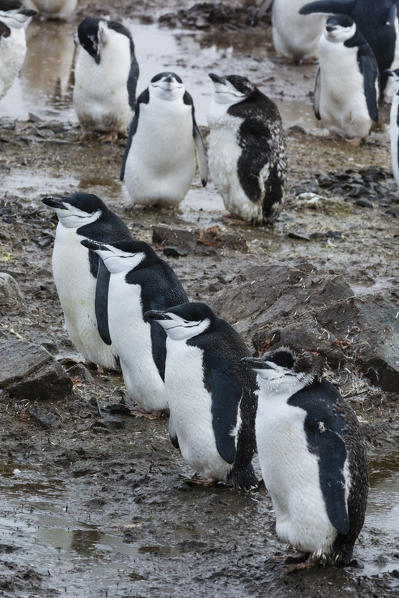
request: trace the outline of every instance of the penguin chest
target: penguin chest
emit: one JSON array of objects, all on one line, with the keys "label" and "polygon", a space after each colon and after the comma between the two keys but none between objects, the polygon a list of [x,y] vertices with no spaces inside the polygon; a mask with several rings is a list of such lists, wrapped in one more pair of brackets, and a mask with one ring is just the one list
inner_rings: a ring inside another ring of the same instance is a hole
[{"label": "penguin chest", "polygon": [[20,29],[11,29],[11,33],[9,37],[2,39],[0,45],[0,98],[3,97],[11,86],[15,78],[18,74],[23,64],[25,58],[26,48],[25,30],[22,28]]},{"label": "penguin chest", "polygon": [[167,338],[167,354],[165,374],[165,381],[169,406],[182,455],[192,468],[208,479],[225,480],[232,466],[223,460],[217,450],[212,421],[212,399],[210,394],[204,386],[203,351],[197,347],[186,345],[185,341],[175,341]]},{"label": "penguin chest", "polygon": [[299,10],[304,4],[304,0],[274,0],[272,15],[272,28],[274,47],[278,53],[293,59],[298,60],[309,58],[317,55],[317,45],[326,20],[325,16],[316,14],[303,16],[299,14]]},{"label": "penguin chest", "polygon": [[[129,43],[128,37],[119,34],[102,49],[99,65],[84,49],[80,48],[75,69],[75,83],[73,95],[73,101],[79,119],[83,127],[100,131],[117,130],[125,134],[133,114],[129,105],[127,83],[131,62]],[[114,68],[117,63],[118,68]]]},{"label": "penguin chest", "polygon": [[40,12],[43,16],[53,18],[57,17],[60,18],[66,18],[70,16],[75,8],[78,0],[29,0],[24,3],[29,7],[36,10]]},{"label": "penguin chest", "polygon": [[142,408],[148,411],[162,409],[167,406],[164,382],[160,376],[153,358],[151,334],[151,328],[149,323],[144,322],[141,298],[141,285],[127,284],[125,280],[126,273],[113,273],[110,278],[108,300],[108,321],[110,334],[114,348],[119,357],[122,371],[127,390],[130,396],[139,403]]},{"label": "penguin chest", "polygon": [[314,552],[320,550],[324,553],[328,553],[336,536],[336,531],[329,520],[320,485],[318,459],[316,455],[311,453],[308,448],[305,427],[306,412],[298,407],[289,406],[286,402],[277,398],[260,397],[256,419],[256,437],[260,464],[265,484],[271,496],[276,515],[276,531],[281,539],[303,550]]},{"label": "penguin chest", "polygon": [[195,172],[195,152],[191,106],[185,105],[182,100],[171,102],[151,98],[149,104],[141,104],[138,124],[126,162],[125,179],[129,193],[134,202],[141,203],[178,203],[183,200],[191,185]]}]

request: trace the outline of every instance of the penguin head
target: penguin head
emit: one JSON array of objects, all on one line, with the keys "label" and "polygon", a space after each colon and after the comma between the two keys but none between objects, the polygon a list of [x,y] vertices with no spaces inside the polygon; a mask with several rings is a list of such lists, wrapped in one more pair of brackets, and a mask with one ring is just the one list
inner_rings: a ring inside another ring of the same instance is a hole
[{"label": "penguin head", "polygon": [[326,39],[330,42],[335,43],[342,43],[349,39],[353,37],[356,32],[356,25],[354,21],[350,16],[343,14],[340,14],[331,16],[327,19],[326,24],[324,31],[324,35]]},{"label": "penguin head", "polygon": [[188,340],[201,334],[210,328],[217,318],[211,308],[205,304],[197,302],[189,302],[173,307],[163,311],[155,311],[157,310],[147,311],[144,315],[144,320],[148,322],[154,320],[158,322],[166,332],[169,337],[174,340]]},{"label": "penguin head", "polygon": [[79,25],[77,35],[78,42],[82,47],[95,61],[99,65],[101,57],[101,48],[104,42],[107,28],[107,22],[103,19],[97,17],[87,16]]},{"label": "penguin head", "polygon": [[66,228],[78,228],[92,223],[96,221],[108,211],[102,200],[95,195],[83,193],[76,193],[69,196],[61,198],[47,197],[42,199],[43,203],[53,208],[56,212],[60,223]]},{"label": "penguin head", "polygon": [[257,375],[257,381],[260,389],[266,392],[275,394],[282,398],[289,396],[309,385],[321,376],[323,368],[323,359],[320,355],[307,351],[297,352],[291,348],[282,346],[277,349],[269,351],[261,357],[245,357],[241,361],[246,367],[255,371]]},{"label": "penguin head", "polygon": [[243,101],[251,95],[257,89],[246,77],[235,75],[230,75],[225,77],[221,77],[210,72],[209,76],[213,82],[215,87],[214,94],[214,100],[218,103],[232,105]]},{"label": "penguin head", "polygon": [[0,21],[4,23],[8,27],[17,29],[26,27],[31,17],[37,14],[36,11],[24,8],[22,2],[15,0],[0,0]]},{"label": "penguin head", "polygon": [[146,260],[146,264],[155,257],[155,253],[149,245],[143,242],[133,240],[125,240],[110,244],[103,243],[89,239],[81,240],[82,245],[96,253],[100,256],[106,267],[111,273],[128,273],[135,269]]},{"label": "penguin head", "polygon": [[174,101],[183,97],[185,90],[182,80],[176,73],[170,72],[161,72],[154,76],[151,80],[149,87],[150,95],[163,100],[170,101]]}]

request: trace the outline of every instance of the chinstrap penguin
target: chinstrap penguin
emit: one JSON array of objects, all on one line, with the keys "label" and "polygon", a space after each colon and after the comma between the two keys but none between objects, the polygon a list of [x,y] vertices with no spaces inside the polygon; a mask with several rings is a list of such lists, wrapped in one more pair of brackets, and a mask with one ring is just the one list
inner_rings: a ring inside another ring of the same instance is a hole
[{"label": "chinstrap penguin", "polygon": [[119,133],[126,135],[133,114],[139,70],[135,55],[133,39],[128,29],[119,23],[101,18],[89,16],[80,23],[77,34],[78,52],[75,69],[75,82],[73,94],[73,103],[81,125],[86,132],[95,131],[108,134],[102,137],[103,141],[115,141]]},{"label": "chinstrap penguin", "polygon": [[106,301],[109,278],[109,273],[95,253],[82,246],[80,241],[87,236],[102,242],[112,242],[130,238],[130,232],[124,223],[95,195],[83,193],[76,193],[70,196],[61,198],[48,197],[41,200],[48,206],[55,210],[59,221],[57,226],[52,259],[53,275],[59,298],[65,317],[65,326],[72,341],[76,348],[88,361],[104,367],[114,369],[117,365],[116,354],[107,330],[107,310]]},{"label": "chinstrap penguin", "polygon": [[205,479],[199,483],[229,482],[238,488],[249,489],[255,487],[257,482],[251,463],[255,449],[254,422],[256,409],[255,388],[255,375],[237,366],[237,360],[250,353],[238,333],[225,321],[217,317],[207,305],[200,303],[188,303],[163,311],[150,311],[145,314],[146,321],[157,321],[167,333],[165,379],[172,424],[169,430],[173,444],[179,447],[183,457],[192,468]]},{"label": "chinstrap penguin", "polygon": [[398,187],[399,187],[399,117],[399,68],[394,71],[390,71],[387,73],[392,79],[394,83],[394,93],[390,113],[390,121],[389,125],[392,168],[394,178]]},{"label": "chinstrap penguin", "polygon": [[399,67],[399,46],[397,10],[397,0],[318,0],[304,5],[300,10],[300,14],[307,15],[314,13],[332,13],[345,14],[353,18],[356,23],[358,29],[366,39],[374,54],[379,68],[380,84],[381,93],[385,90],[385,96],[388,100],[393,92],[386,87],[387,81],[386,69],[395,69]]},{"label": "chinstrap penguin", "polygon": [[[309,61],[317,56],[317,44],[325,23],[326,17],[318,15],[303,16],[299,13],[299,9],[304,5],[304,0],[274,0],[272,10],[272,31],[274,48],[278,54],[290,59],[296,63]],[[262,17],[273,0],[263,0],[258,10],[258,18]]]},{"label": "chinstrap penguin", "polygon": [[371,49],[362,34],[358,31],[355,23],[352,18],[346,15],[337,15],[328,17],[325,29],[319,41],[319,67],[316,77],[314,95],[314,110],[316,116],[331,133],[344,137],[353,144],[357,144],[369,134],[373,122],[378,122],[378,67]]},{"label": "chinstrap penguin", "polygon": [[0,99],[6,94],[17,76],[24,62],[26,51],[26,44],[25,29],[31,18],[37,12],[25,8],[21,2],[17,0],[0,0]]},{"label": "chinstrap penguin", "polygon": [[190,188],[195,172],[197,157],[202,185],[206,185],[208,176],[206,150],[196,121],[193,101],[191,95],[186,91],[181,78],[173,72],[162,72],[153,77],[147,89],[138,97],[134,117],[131,124],[120,176],[120,180],[125,180],[130,199],[130,204],[175,206],[182,201]]},{"label": "chinstrap penguin", "polygon": [[233,215],[254,224],[272,224],[280,212],[284,199],[284,189],[286,174],[286,150],[281,118],[277,106],[245,77],[234,75],[222,77],[210,73],[215,88],[214,95],[208,110],[209,138],[209,162],[212,179],[217,189],[222,196],[226,209]]},{"label": "chinstrap penguin", "polygon": [[43,17],[47,19],[57,19],[64,20],[69,18],[74,11],[77,5],[77,0],[24,0],[26,6],[34,10]]},{"label": "chinstrap penguin", "polygon": [[356,416],[333,385],[322,377],[323,358],[310,352],[296,352],[284,346],[266,353],[262,358],[246,358],[243,363],[257,373],[258,393],[258,406],[256,418],[256,438],[259,460],[265,484],[271,496],[276,517],[276,532],[280,539],[299,549],[302,553],[292,556],[289,560],[299,563],[292,568],[303,568],[319,562],[348,566],[352,556],[353,547],[363,525],[368,492],[367,456]]},{"label": "chinstrap penguin", "polygon": [[149,323],[143,319],[144,312],[154,309],[164,309],[188,301],[185,291],[171,267],[155,253],[147,243],[132,240],[109,244],[102,244],[88,239],[81,242],[83,245],[96,253],[110,273],[109,287],[107,291],[107,325],[112,343],[118,355],[127,391],[130,397],[136,401],[139,407],[138,411],[156,414],[167,407],[164,379],[165,365],[166,335],[161,326],[155,322]]}]

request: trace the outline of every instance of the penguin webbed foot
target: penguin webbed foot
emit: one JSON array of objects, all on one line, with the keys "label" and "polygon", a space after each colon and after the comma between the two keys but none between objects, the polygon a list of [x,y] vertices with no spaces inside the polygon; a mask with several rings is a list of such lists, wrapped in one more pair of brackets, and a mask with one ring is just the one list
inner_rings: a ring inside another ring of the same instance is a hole
[{"label": "penguin webbed foot", "polygon": [[142,410],[138,407],[136,406],[130,410],[130,415],[137,417],[152,420],[158,419],[164,417],[166,413],[166,409],[154,410],[149,412]]},{"label": "penguin webbed foot", "polygon": [[355,137],[351,138],[345,138],[345,141],[355,147],[359,147],[362,142],[363,138],[361,137]]},{"label": "penguin webbed foot", "polygon": [[100,136],[99,139],[100,143],[116,143],[114,142],[118,141],[118,131],[110,131],[110,132]]},{"label": "penguin webbed foot", "polygon": [[182,477],[183,484],[194,487],[206,487],[223,486],[227,486],[224,482],[210,478],[211,479],[202,478],[196,473],[190,478]]}]

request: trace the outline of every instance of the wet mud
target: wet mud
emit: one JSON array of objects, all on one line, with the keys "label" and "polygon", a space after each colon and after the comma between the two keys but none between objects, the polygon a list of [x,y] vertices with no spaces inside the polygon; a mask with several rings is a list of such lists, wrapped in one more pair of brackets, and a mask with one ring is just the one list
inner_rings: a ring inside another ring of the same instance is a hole
[{"label": "wet mud", "polygon": [[[135,237],[154,244],[180,276],[190,298],[219,306],[235,284],[244,281],[250,268],[267,264],[290,267],[305,263],[319,273],[342,277],[360,297],[381,295],[399,308],[399,237],[398,202],[390,172],[388,137],[384,122],[359,149],[327,137],[312,118],[311,97],[315,65],[294,67],[283,63],[273,52],[268,26],[231,30],[227,28],[171,29],[157,21],[162,14],[190,8],[191,1],[143,2],[138,6],[119,0],[109,10],[110,17],[124,21],[133,31],[141,72],[139,91],[153,74],[166,68],[179,71],[195,101],[199,123],[206,126],[206,110],[212,91],[206,72],[245,73],[280,105],[287,135],[289,172],[286,206],[274,228],[256,228],[228,223],[222,201],[211,184],[203,190],[198,179],[177,211],[150,209],[125,210],[126,191],[118,178],[125,140],[115,144],[79,143],[80,130],[71,103],[74,51],[70,36],[83,14],[103,12],[94,2],[81,2],[76,19],[64,25],[34,21],[28,28],[28,56],[20,78],[0,104],[0,270],[16,278],[23,298],[6,306],[0,321],[0,341],[22,339],[45,346],[70,374],[74,389],[67,397],[33,401],[0,392],[0,527],[0,596],[19,598],[27,596],[107,597],[271,596],[279,598],[294,596],[398,596],[399,588],[399,453],[398,394],[373,385],[348,361],[343,368],[330,366],[326,372],[357,412],[368,443],[371,485],[365,526],[355,547],[353,566],[345,569],[319,568],[287,576],[278,558],[287,548],[276,539],[271,502],[264,488],[249,494],[222,487],[208,489],[190,488],[183,480],[193,473],[167,439],[167,419],[151,421],[130,416],[120,375],[76,368],[78,358],[65,332],[51,271],[51,256],[56,220],[39,199],[49,194],[66,194],[79,190],[97,193],[124,219]],[[250,347],[258,320],[245,327],[245,310],[256,309],[258,298],[248,295],[225,316],[239,329]],[[185,245],[181,236],[165,243],[153,234],[161,226],[191,233]]]}]

